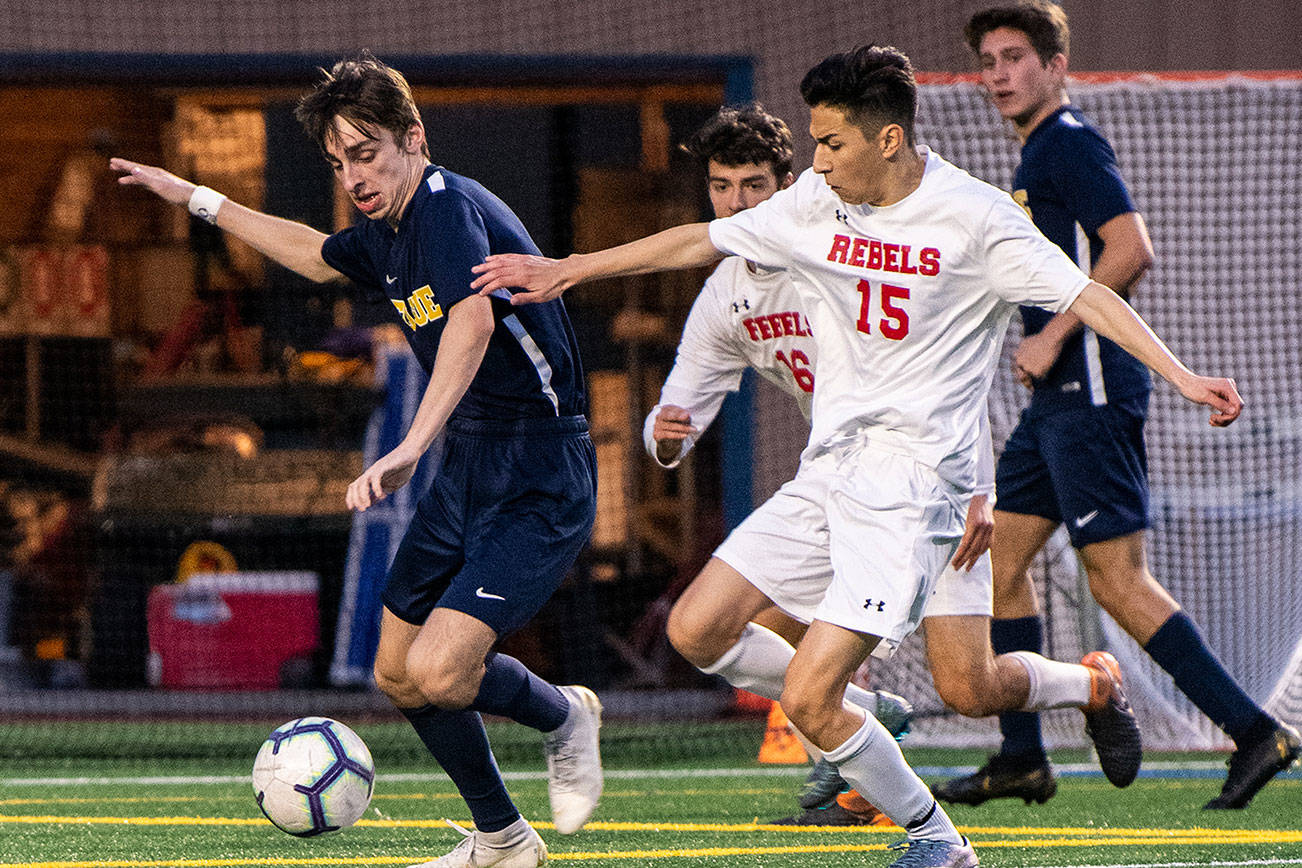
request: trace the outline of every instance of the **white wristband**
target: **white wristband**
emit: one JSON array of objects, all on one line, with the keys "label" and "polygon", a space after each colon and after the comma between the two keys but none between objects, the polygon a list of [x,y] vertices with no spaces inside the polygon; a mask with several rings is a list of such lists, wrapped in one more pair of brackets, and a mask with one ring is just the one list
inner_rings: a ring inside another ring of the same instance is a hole
[{"label": "white wristband", "polygon": [[197,186],[193,192],[188,204],[188,209],[191,214],[202,219],[211,224],[216,224],[218,210],[228,197],[206,186]]}]

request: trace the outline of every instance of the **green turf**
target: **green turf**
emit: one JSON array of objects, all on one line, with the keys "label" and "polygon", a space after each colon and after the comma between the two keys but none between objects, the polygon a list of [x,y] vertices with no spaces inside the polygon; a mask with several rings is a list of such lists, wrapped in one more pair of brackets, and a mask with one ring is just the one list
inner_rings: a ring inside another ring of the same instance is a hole
[{"label": "green turf", "polygon": [[[450,850],[460,837],[438,818],[468,821],[466,809],[445,779],[395,780],[392,775],[433,771],[430,762],[391,746],[381,754],[376,797],[362,824],[332,836],[302,841],[280,833],[259,816],[246,775],[264,727],[191,727],[191,735],[204,734],[246,756],[185,757],[157,732],[154,739],[168,756],[83,757],[61,758],[47,748],[28,758],[8,758],[0,768],[0,868],[43,864],[51,868],[130,866],[408,865]],[[633,727],[611,722],[603,731],[613,771],[593,826],[570,838],[541,827],[556,864],[591,862],[601,865],[886,866],[898,855],[881,849],[902,837],[898,830],[801,831],[754,828],[751,824],[790,813],[803,769],[705,777],[692,772],[712,768],[754,767],[755,724],[724,724],[692,732],[700,745],[718,741],[719,754],[711,761],[675,746],[675,725]],[[1294,774],[1269,785],[1247,811],[1207,813],[1198,808],[1219,788],[1219,778],[1142,778],[1126,790],[1116,790],[1097,777],[1063,777],[1058,796],[1042,807],[1004,801],[950,811],[956,823],[973,838],[985,866],[1184,865],[1264,860],[1270,864],[1302,864],[1302,779]],[[491,737],[515,759],[502,765],[511,773],[540,771],[537,737],[512,726],[493,726]],[[526,817],[548,818],[544,781],[511,777],[507,783]],[[974,763],[981,758],[973,752],[908,750],[911,761],[922,768]],[[146,783],[110,779],[143,776],[233,776],[235,781]],[[83,783],[25,783],[19,778],[107,778]],[[665,777],[641,776],[640,769],[681,769]],[[358,726],[366,737],[381,741],[389,732]],[[1054,757],[1063,764],[1082,760],[1084,754],[1065,752]],[[90,730],[64,733],[72,741],[94,735]],[[15,744],[19,735],[10,727],[1,734]],[[647,750],[659,744],[659,760]]]}]

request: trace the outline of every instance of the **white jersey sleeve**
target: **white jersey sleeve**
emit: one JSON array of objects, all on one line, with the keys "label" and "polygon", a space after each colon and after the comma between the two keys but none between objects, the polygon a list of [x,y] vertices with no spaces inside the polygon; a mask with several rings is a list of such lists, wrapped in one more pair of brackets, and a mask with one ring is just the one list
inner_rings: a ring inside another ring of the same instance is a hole
[{"label": "white jersey sleeve", "polygon": [[801,203],[809,197],[805,193],[807,171],[795,185],[779,191],[763,202],[729,217],[711,221],[708,228],[712,244],[720,251],[741,257],[765,267],[782,269],[789,267],[793,241],[803,220],[800,209]]},{"label": "white jersey sleeve", "polygon": [[[812,411],[817,350],[810,325],[798,295],[782,270],[751,268],[743,258],[729,256],[712,273],[690,311],[673,367],[657,403],[643,424],[644,445],[651,456],[663,466],[674,467],[678,461],[666,464],[656,455],[653,435],[655,418],[662,407],[669,404],[686,408],[696,429],[702,433],[715,419],[727,394],[738,389],[743,373],[748,367],[792,397],[807,420]],[[684,441],[679,459],[693,447],[696,436]]]},{"label": "white jersey sleeve", "polygon": [[[992,290],[1006,301],[1017,304],[1040,307],[1059,313],[1064,312],[1091,281],[1064,252],[1041,233],[1021,206],[1010,197],[996,197],[986,217],[983,235],[986,247],[986,265]],[[1064,294],[1065,287],[1071,290]]]},{"label": "white jersey sleeve", "polygon": [[747,362],[725,313],[727,303],[726,268],[721,264],[706,282],[690,310],[678,348],[674,364],[662,388],[659,400],[644,421],[643,437],[646,451],[662,467],[675,468],[696,443],[697,436],[689,435],[683,442],[677,457],[669,464],[660,460],[652,434],[656,416],[666,404],[684,408],[698,432],[703,433],[717,415],[727,394],[738,389]]}]

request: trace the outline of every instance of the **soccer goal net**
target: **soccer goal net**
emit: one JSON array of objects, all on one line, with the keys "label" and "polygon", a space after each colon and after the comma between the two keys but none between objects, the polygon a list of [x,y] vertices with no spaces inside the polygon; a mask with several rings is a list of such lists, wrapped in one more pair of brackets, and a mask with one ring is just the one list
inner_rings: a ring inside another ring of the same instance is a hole
[{"label": "soccer goal net", "polygon": [[[1302,384],[1299,380],[1302,241],[1302,75],[1234,74],[1092,76],[1069,84],[1070,95],[1112,142],[1131,192],[1151,231],[1158,261],[1133,294],[1134,306],[1194,369],[1234,376],[1248,408],[1231,429],[1211,429],[1204,411],[1189,404],[1163,382],[1154,389],[1146,433],[1152,494],[1148,555],[1152,572],[1199,625],[1227,668],[1254,699],[1285,720],[1302,721],[1302,547],[1297,543],[1302,526]],[[1094,647],[1106,647],[1122,661],[1148,746],[1203,749],[1226,744],[1224,736],[1176,690],[1170,678],[1092,601],[1077,560],[1060,529],[1033,569],[1048,615],[1047,654],[1071,661]],[[974,175],[1009,190],[1020,147],[975,83],[955,78],[921,86],[918,139]],[[979,724],[944,713],[925,672],[920,641],[914,638],[894,665],[878,667],[877,683],[908,696],[934,715],[918,725],[919,736],[935,744],[992,743],[999,737],[992,721]],[[989,407],[998,451],[1028,397],[1003,364],[996,374]],[[1082,742],[1079,715],[1058,712],[1046,718],[1046,738],[1059,745]],[[763,479],[764,451],[772,440],[762,425],[757,432],[759,487],[782,481]],[[1004,345],[1006,358],[1019,337],[1018,322]]]}]

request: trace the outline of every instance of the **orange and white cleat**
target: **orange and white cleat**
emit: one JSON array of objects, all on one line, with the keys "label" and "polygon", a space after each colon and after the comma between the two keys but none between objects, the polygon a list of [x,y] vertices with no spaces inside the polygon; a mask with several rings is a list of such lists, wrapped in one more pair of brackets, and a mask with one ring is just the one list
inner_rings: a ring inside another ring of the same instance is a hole
[{"label": "orange and white cleat", "polygon": [[1085,655],[1080,663],[1090,670],[1090,702],[1082,708],[1086,721],[1085,731],[1094,744],[1102,770],[1110,783],[1117,787],[1126,787],[1136,778],[1142,762],[1142,739],[1136,718],[1123,690],[1120,667],[1114,656],[1104,651],[1096,651]]}]

